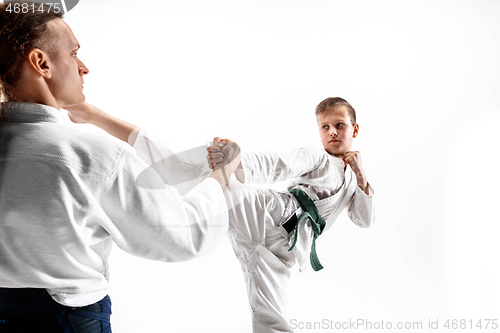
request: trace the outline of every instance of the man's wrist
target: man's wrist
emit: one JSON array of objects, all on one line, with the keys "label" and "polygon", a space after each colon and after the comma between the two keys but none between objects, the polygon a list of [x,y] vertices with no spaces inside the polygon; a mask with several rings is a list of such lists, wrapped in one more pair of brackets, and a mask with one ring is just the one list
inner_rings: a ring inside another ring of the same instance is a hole
[{"label": "man's wrist", "polygon": [[217,181],[218,181],[223,191],[227,186],[228,184],[226,179],[228,177],[223,174],[223,170],[219,169],[216,170],[215,170],[208,176],[212,178],[213,178]]},{"label": "man's wrist", "polygon": [[88,123],[101,128],[104,121],[104,118],[107,114],[101,110],[97,108],[93,107],[87,114],[88,119],[87,120]]}]

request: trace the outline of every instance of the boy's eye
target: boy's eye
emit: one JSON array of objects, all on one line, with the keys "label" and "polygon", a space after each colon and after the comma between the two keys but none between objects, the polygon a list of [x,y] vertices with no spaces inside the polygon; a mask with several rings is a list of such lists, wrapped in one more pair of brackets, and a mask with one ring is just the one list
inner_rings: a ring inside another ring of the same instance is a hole
[{"label": "boy's eye", "polygon": [[336,127],[339,128],[345,125],[341,123],[339,123],[339,125],[338,123]]},{"label": "boy's eye", "polygon": [[328,128],[328,125],[324,125],[321,127],[325,130],[329,129]]}]

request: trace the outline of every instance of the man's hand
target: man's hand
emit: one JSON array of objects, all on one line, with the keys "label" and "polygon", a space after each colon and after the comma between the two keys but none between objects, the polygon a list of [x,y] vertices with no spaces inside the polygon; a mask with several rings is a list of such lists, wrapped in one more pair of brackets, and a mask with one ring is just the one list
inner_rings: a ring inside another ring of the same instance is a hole
[{"label": "man's hand", "polygon": [[217,164],[222,162],[224,158],[224,154],[222,151],[222,147],[223,149],[226,145],[228,143],[219,137],[215,137],[213,140],[213,144],[207,148],[208,153],[207,158],[208,163],[210,168],[213,169]]},{"label": "man's hand", "polygon": [[136,137],[139,130],[136,126],[108,114],[94,106],[86,102],[81,104],[64,108],[68,111],[69,119],[75,123],[87,123],[99,127],[115,137],[124,141],[133,146]]},{"label": "man's hand", "polygon": [[361,156],[359,151],[347,151],[343,157],[344,163],[350,165],[351,168],[356,175],[357,179],[357,183],[363,191],[367,194],[369,194],[367,178],[364,170],[362,165]]},{"label": "man's hand", "polygon": [[216,165],[214,166],[214,170],[222,169],[222,168],[226,169],[231,175],[235,171],[240,162],[241,158],[241,151],[239,146],[234,142],[228,139],[223,139],[219,144],[219,148],[222,144],[221,153],[223,154],[222,161],[216,162]]},{"label": "man's hand", "polygon": [[212,146],[207,147],[208,153],[207,159],[210,166],[214,171],[210,176],[218,181],[221,185],[223,190],[228,184],[230,176],[235,172],[241,160],[241,152],[239,146],[234,142],[228,139],[222,139],[216,137]]}]

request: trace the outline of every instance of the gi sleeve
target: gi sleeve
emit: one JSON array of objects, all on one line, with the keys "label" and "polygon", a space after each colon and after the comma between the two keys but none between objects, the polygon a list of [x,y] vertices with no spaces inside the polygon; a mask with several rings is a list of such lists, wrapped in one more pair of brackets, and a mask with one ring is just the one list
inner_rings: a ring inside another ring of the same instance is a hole
[{"label": "gi sleeve", "polygon": [[348,207],[348,215],[351,220],[358,226],[363,228],[367,228],[371,226],[374,222],[376,217],[376,213],[374,201],[374,195],[375,193],[372,187],[368,183],[369,191],[368,196],[357,184],[353,195],[351,199],[351,203]]},{"label": "gi sleeve", "polygon": [[243,152],[241,160],[241,168],[235,172],[236,178],[242,183],[273,183],[294,178],[305,174],[315,170],[321,167],[327,163],[327,155],[320,149],[309,147],[303,147],[292,150],[288,153],[282,153],[270,151],[266,152]]},{"label": "gi sleeve", "polygon": [[206,145],[188,149],[185,149],[170,142],[166,142],[155,137],[141,128],[133,145],[138,157],[146,163],[160,175],[164,183],[173,187],[178,190],[181,195],[186,194],[210,175],[212,171],[208,166]]},{"label": "gi sleeve", "polygon": [[227,207],[222,189],[217,181],[207,177],[183,196],[173,187],[165,184],[161,176],[143,160],[137,157],[129,146],[122,155],[118,164],[112,174],[108,178],[101,199],[101,205],[109,219],[103,226],[115,241],[124,251],[141,257],[163,261],[183,261],[188,260],[206,252],[216,244],[226,234],[228,226],[228,218]]}]

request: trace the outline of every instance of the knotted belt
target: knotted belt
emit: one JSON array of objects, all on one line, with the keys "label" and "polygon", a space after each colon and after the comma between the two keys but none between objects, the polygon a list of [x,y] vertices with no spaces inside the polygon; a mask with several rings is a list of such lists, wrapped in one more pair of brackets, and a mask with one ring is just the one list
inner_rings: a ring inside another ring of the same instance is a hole
[{"label": "knotted belt", "polygon": [[295,197],[303,211],[303,213],[297,218],[295,214],[282,226],[289,232],[295,230],[295,238],[293,243],[288,251],[292,251],[295,246],[298,238],[298,227],[300,222],[305,218],[309,218],[311,222],[311,226],[314,233],[312,245],[311,247],[310,258],[311,265],[314,271],[318,271],[324,268],[317,257],[316,248],[316,240],[322,233],[326,225],[324,220],[319,214],[315,204],[305,192],[297,188],[289,191]]}]

